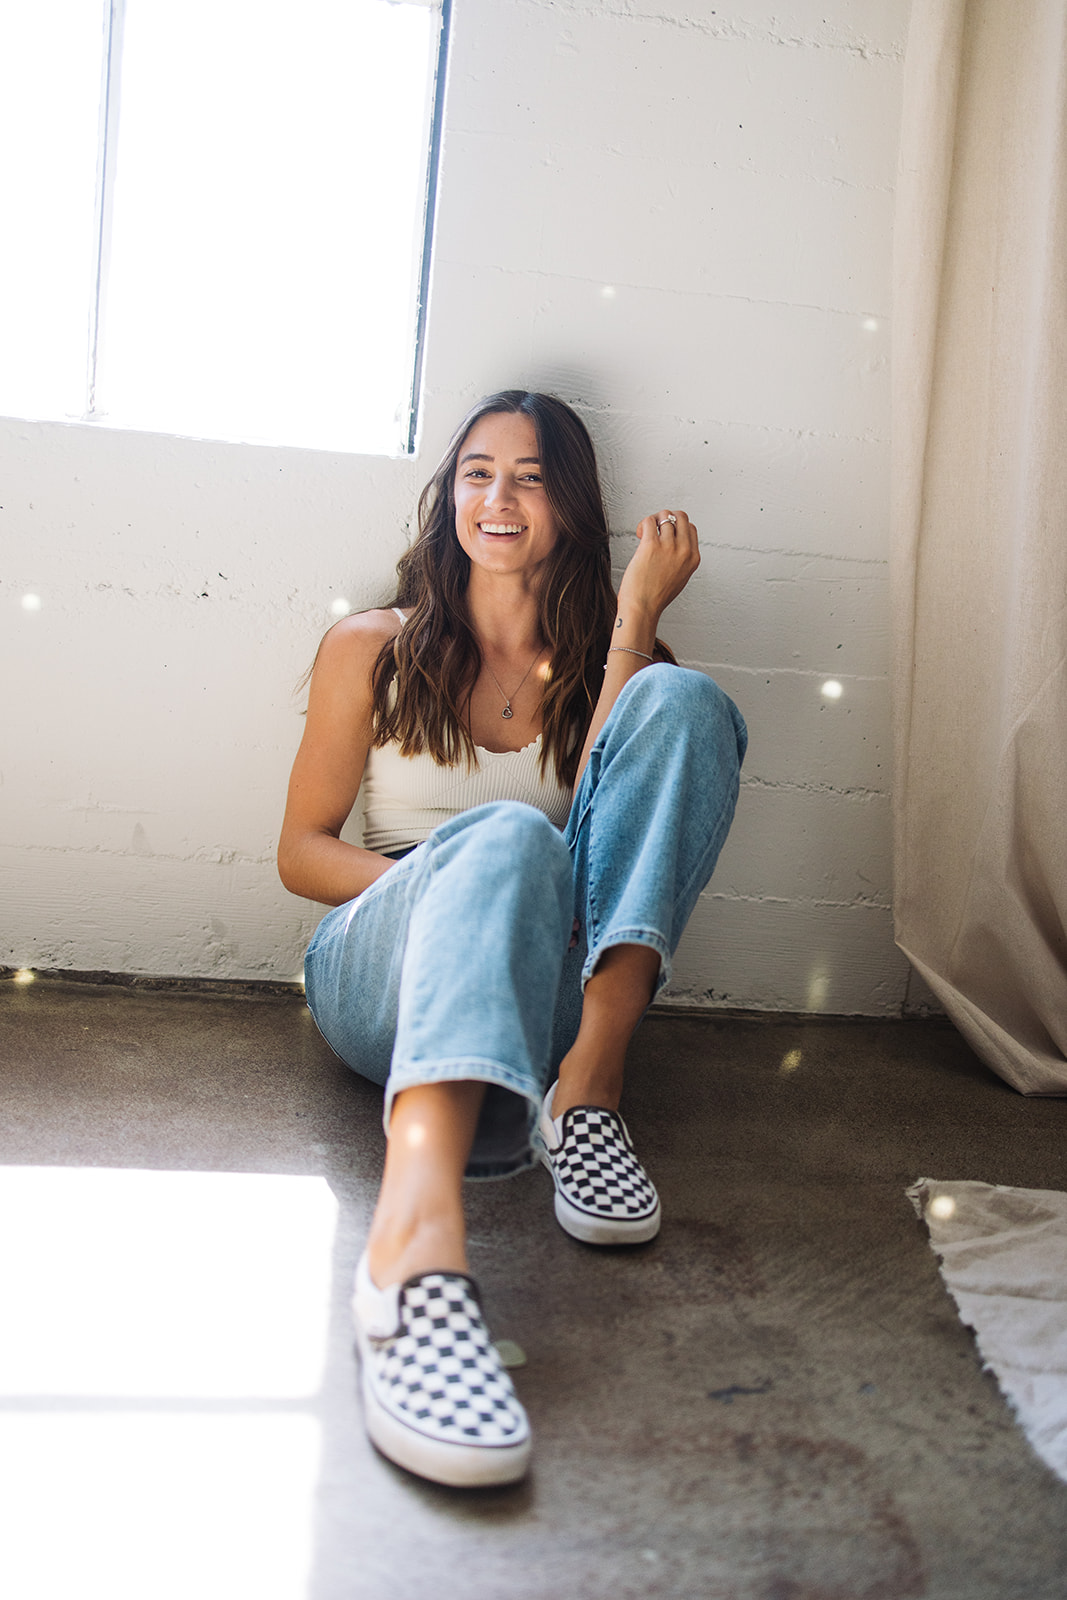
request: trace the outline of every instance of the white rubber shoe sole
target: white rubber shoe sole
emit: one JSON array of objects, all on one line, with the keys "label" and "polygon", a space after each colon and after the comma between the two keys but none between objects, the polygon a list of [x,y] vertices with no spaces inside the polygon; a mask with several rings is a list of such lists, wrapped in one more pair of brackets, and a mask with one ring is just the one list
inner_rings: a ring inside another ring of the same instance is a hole
[{"label": "white rubber shoe sole", "polygon": [[[654,1210],[645,1218],[625,1221],[598,1217],[575,1206],[557,1189],[554,1202],[554,1212],[559,1225],[572,1237],[583,1243],[601,1246],[645,1243],[658,1235],[661,1225],[661,1209],[658,1199]],[[548,1169],[554,1173],[550,1157],[545,1154],[541,1159]]]},{"label": "white rubber shoe sole", "polygon": [[528,1433],[522,1443],[506,1446],[477,1446],[454,1444],[421,1436],[399,1421],[380,1404],[367,1377],[367,1368],[364,1362],[362,1388],[365,1424],[368,1436],[379,1451],[391,1461],[418,1476],[449,1487],[470,1488],[509,1484],[521,1480],[527,1472],[533,1443]]}]

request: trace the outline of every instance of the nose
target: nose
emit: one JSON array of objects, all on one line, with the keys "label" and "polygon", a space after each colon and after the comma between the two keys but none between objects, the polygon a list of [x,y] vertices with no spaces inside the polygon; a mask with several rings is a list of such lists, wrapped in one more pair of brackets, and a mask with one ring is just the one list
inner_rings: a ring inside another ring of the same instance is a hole
[{"label": "nose", "polygon": [[502,508],[511,505],[510,490],[510,483],[506,475],[499,473],[494,475],[485,490],[485,503],[489,506],[495,508]]}]

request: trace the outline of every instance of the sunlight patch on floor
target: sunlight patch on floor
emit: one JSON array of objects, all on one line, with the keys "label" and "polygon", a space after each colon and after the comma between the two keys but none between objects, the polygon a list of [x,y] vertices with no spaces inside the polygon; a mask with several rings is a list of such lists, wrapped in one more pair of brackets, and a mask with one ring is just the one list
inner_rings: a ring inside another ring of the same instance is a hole
[{"label": "sunlight patch on floor", "polygon": [[296,1600],[305,1593],[312,1555],[313,1511],[321,1444],[317,1407],[326,1348],[337,1202],[322,1178],[280,1175],[27,1167],[0,1169],[0,1275],[7,1305],[0,1326],[0,1497],[7,1531],[0,1549],[0,1592],[28,1600],[75,1593],[87,1600],[187,1600],[255,1594],[258,1600]]}]

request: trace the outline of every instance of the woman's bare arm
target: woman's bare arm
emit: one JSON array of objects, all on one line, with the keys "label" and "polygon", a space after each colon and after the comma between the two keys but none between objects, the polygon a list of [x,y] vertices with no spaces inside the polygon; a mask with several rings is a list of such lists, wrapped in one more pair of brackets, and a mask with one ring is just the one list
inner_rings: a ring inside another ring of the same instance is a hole
[{"label": "woman's bare arm", "polygon": [[373,611],[346,618],[327,633],[320,647],[311,680],[305,729],[292,771],[278,853],[278,870],[284,886],[295,894],[332,906],[356,897],[395,863],[388,858],[342,841],[339,836],[356,798],[372,738],[372,671],[383,644],[397,632],[400,623],[392,612]]},{"label": "woman's bare arm", "polygon": [[578,768],[576,784],[580,782],[594,744],[625,683],[650,662],[645,658],[652,656],[660,617],[668,605],[680,594],[700,563],[697,530],[683,511],[674,512],[677,522],[658,524],[668,513],[661,511],[644,518],[637,528],[638,548],[627,567],[619,587],[616,619],[610,643],[616,647],[607,656],[603,687],[592,718]]}]

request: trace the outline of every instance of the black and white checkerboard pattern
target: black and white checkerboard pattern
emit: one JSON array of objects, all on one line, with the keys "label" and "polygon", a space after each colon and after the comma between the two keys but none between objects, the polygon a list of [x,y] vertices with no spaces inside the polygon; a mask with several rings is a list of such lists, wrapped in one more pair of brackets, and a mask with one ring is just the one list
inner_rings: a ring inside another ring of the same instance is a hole
[{"label": "black and white checkerboard pattern", "polygon": [[561,1121],[561,1144],[549,1153],[558,1190],[571,1205],[596,1217],[618,1220],[635,1220],[649,1216],[658,1204],[656,1191],[633,1151],[620,1116],[608,1110],[585,1106],[568,1109]]},{"label": "black and white checkerboard pattern", "polygon": [[489,1445],[511,1443],[523,1435],[525,1420],[510,1381],[489,1338],[471,1280],[458,1273],[430,1273],[403,1284],[398,1300],[399,1330],[390,1338],[370,1340],[369,1356],[375,1392],[380,1402],[408,1425],[431,1438],[458,1443]]}]

